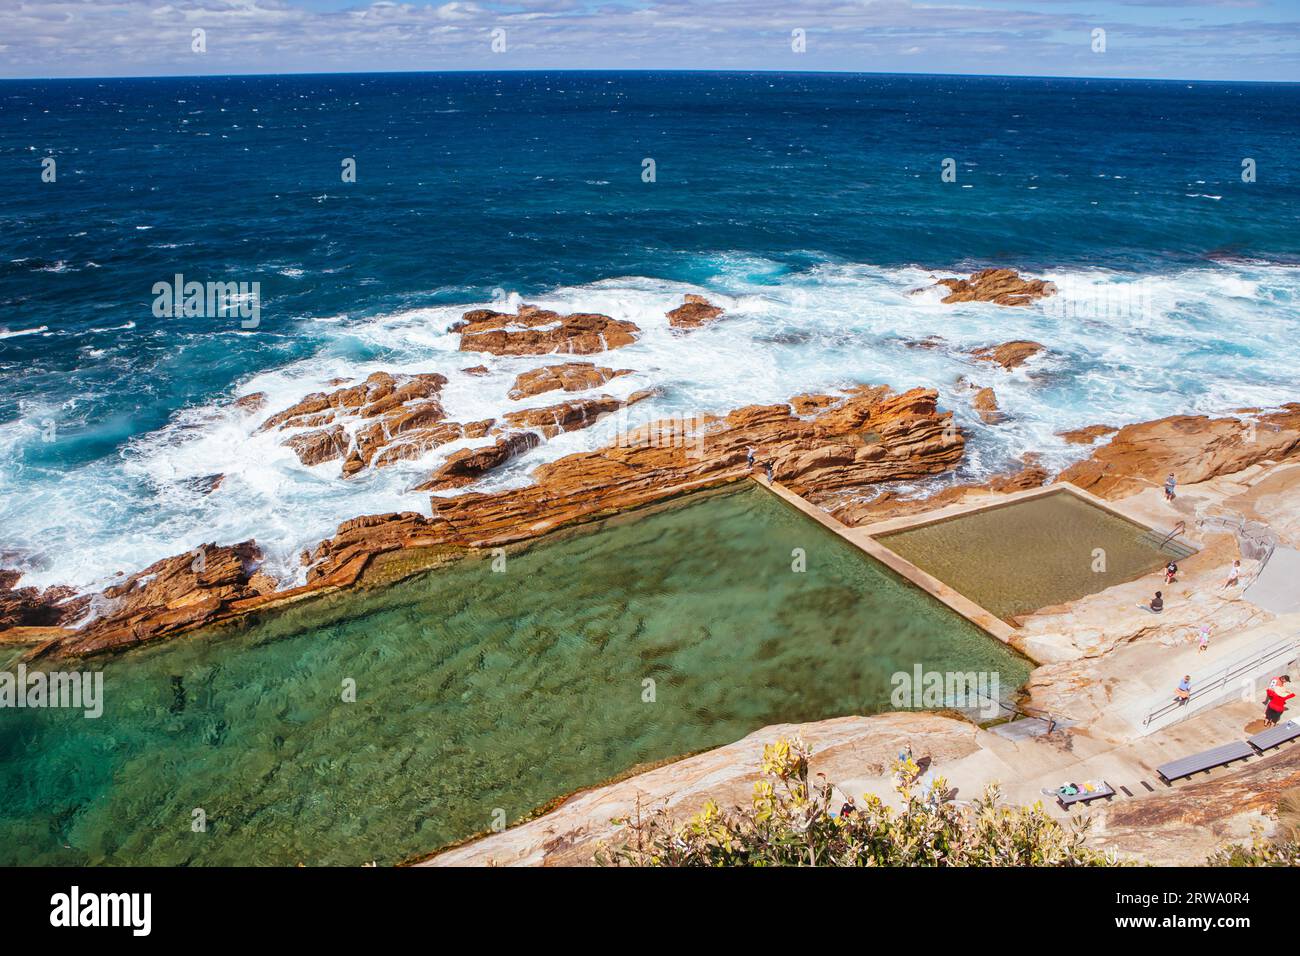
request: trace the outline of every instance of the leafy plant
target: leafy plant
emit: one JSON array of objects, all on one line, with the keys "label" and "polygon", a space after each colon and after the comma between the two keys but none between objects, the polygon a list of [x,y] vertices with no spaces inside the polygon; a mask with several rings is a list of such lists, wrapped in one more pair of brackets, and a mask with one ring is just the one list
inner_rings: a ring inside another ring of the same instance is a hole
[{"label": "leafy plant", "polygon": [[947,801],[947,783],[940,777],[923,793],[918,791],[919,766],[908,757],[895,765],[894,785],[903,806],[897,810],[872,794],[835,806],[834,786],[819,775],[817,783],[809,780],[810,747],[797,736],[765,746],[761,766],[764,778],[756,782],[749,807],[724,810],[712,801],[684,823],[675,823],[664,809],[622,820],[619,837],[597,849],[596,861],[603,865],[667,866],[1115,866],[1117,858],[1085,848],[1087,823],[1075,820],[1068,828],[1050,817],[1040,803],[1027,808],[1000,804],[1000,792],[993,786],[967,806]]}]

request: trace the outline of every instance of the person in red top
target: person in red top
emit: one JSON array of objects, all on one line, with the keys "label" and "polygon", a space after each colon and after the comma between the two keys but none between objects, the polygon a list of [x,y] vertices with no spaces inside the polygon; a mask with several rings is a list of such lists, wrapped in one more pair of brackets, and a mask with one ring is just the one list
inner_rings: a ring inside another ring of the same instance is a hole
[{"label": "person in red top", "polygon": [[1265,720],[1269,726],[1275,726],[1285,710],[1286,702],[1296,695],[1286,690],[1290,680],[1289,676],[1283,675],[1271,683],[1267,689]]}]

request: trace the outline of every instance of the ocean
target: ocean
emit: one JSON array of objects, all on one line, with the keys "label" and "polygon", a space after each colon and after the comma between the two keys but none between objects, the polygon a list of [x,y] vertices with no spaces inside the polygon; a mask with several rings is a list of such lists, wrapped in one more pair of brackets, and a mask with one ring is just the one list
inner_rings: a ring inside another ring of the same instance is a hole
[{"label": "ocean", "polygon": [[[1031,450],[1055,468],[1088,453],[1056,436],[1063,429],[1295,401],[1300,360],[1300,85],[836,74],[517,72],[0,81],[0,566],[26,571],[23,584],[96,586],[202,542],[256,538],[281,581],[301,580],[298,553],[356,514],[428,509],[427,496],[409,491],[455,446],[344,482],[335,464],[310,468],[230,405],[235,396],[265,390],[271,412],[334,380],[386,370],[443,372],[448,417],[464,422],[499,414],[515,374],[551,360],[463,354],[448,327],[463,311],[497,302],[607,313],[639,324],[641,340],[595,360],[635,371],[606,385],[615,396],[653,385],[663,394],[635,407],[638,420],[766,402],[858,382],[935,387],[969,434],[968,459],[952,480],[973,480],[1006,469]],[[1061,294],[1027,308],[939,304],[934,279],[996,264],[1054,280]],[[260,319],[156,317],[153,287],[179,273],[188,280],[260,283]],[[469,490],[519,485],[538,463],[611,441],[613,421],[556,438]],[[1048,356],[1010,374],[971,360],[964,350],[1020,337],[1045,343]],[[726,319],[688,335],[672,334],[663,315],[693,291],[726,307]],[[987,426],[974,412],[960,379],[994,387],[1007,418]],[[44,158],[55,159],[55,181],[42,181]],[[485,378],[460,371],[483,363]],[[354,159],[356,182],[340,173]]]}]

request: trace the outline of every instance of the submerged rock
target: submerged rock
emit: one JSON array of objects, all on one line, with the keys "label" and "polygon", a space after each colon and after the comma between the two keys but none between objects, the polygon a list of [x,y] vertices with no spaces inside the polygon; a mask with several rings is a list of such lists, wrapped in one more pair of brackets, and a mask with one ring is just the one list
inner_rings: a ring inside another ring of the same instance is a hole
[{"label": "submerged rock", "polygon": [[1019,367],[1032,358],[1045,351],[1046,347],[1039,343],[1026,340],[1015,340],[998,345],[976,348],[969,353],[976,358],[997,364],[1008,370]]},{"label": "submerged rock", "polygon": [[996,424],[1001,421],[1003,417],[998,404],[995,392],[991,387],[982,387],[977,390],[972,399],[972,406],[985,424]]},{"label": "submerged rock", "polygon": [[688,330],[698,328],[721,317],[724,313],[723,309],[710,303],[707,299],[696,294],[685,294],[684,304],[666,313],[671,328]]}]

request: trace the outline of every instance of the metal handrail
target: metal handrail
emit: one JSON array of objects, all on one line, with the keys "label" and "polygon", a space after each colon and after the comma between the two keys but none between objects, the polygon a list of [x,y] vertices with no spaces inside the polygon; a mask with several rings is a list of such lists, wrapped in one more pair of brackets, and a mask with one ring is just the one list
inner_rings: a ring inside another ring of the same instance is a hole
[{"label": "metal handrail", "polygon": [[[1031,719],[1041,720],[1047,723],[1048,727],[1047,732],[1049,735],[1054,730],[1057,724],[1057,720],[1048,710],[1042,714],[1032,713],[1029,709],[1020,707],[1019,705],[1009,704],[999,700],[995,702],[1001,707],[1009,711],[1016,716],[1020,716]],[[1066,719],[1065,715],[1058,715]]]},{"label": "metal handrail", "polygon": [[1248,657],[1239,659],[1216,671],[1209,678],[1201,678],[1193,682],[1195,688],[1186,701],[1171,700],[1149,712],[1143,722],[1143,726],[1148,726],[1155,720],[1187,706],[1195,700],[1222,688],[1244,673],[1254,669],[1285,653],[1294,652],[1300,640],[1300,635],[1293,635],[1281,641],[1272,644]]},{"label": "metal handrail", "polygon": [[1256,583],[1273,555],[1279,539],[1276,535],[1267,529],[1262,533],[1254,532],[1248,528],[1248,521],[1243,516],[1205,515],[1197,518],[1198,528],[1212,522],[1226,529],[1230,529],[1238,539],[1247,539],[1259,551],[1263,553],[1250,579],[1242,588],[1243,595]]},{"label": "metal handrail", "polygon": [[1180,520],[1161,542],[1160,547],[1162,549],[1177,535],[1185,533],[1186,529],[1186,524],[1185,520]]}]

